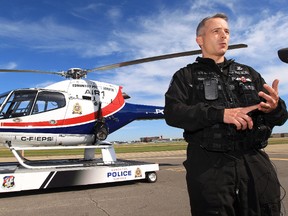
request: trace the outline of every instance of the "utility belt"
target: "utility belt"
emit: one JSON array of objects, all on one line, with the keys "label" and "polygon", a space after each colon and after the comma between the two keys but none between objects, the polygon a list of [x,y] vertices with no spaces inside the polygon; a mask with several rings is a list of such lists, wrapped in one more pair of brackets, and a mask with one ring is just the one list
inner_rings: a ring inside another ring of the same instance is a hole
[{"label": "utility belt", "polygon": [[218,130],[214,128],[209,128],[193,133],[186,131],[183,133],[186,142],[193,144],[191,145],[198,143],[200,146],[208,151],[220,152],[239,151],[245,151],[255,149],[262,149],[266,147],[268,143],[268,139],[271,134],[271,129],[267,126],[262,125],[254,127],[252,130],[240,131],[236,131],[236,129],[227,127],[225,130],[221,129],[222,131]]}]

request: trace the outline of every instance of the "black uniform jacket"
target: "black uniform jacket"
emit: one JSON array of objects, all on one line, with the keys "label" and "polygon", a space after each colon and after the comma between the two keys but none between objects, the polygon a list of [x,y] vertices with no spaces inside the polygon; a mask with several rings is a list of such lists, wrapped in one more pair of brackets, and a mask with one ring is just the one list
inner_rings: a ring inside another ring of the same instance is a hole
[{"label": "black uniform jacket", "polygon": [[[184,134],[189,135],[193,142],[209,142],[216,139],[216,145],[229,141],[241,140],[246,143],[249,138],[252,142],[256,142],[250,138],[256,134],[248,129],[245,131],[237,131],[234,125],[224,124],[223,117],[225,108],[245,107],[259,103],[261,99],[258,95],[258,91],[267,91],[262,87],[265,82],[259,73],[249,66],[237,63],[232,60],[225,60],[220,68],[212,59],[198,57],[194,63],[190,64],[176,72],[172,79],[168,90],[165,95],[165,108],[164,112],[166,123],[171,126],[184,129]],[[285,103],[280,97],[277,108],[268,114],[258,111],[253,111],[252,115],[255,127],[259,127],[259,125],[265,125],[271,129],[276,125],[280,125],[284,124],[288,116]]]}]

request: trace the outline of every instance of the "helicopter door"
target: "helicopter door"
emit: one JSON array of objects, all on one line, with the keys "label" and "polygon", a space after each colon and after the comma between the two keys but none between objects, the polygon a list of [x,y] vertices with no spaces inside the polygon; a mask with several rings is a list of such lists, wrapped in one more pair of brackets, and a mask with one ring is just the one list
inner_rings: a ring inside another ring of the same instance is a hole
[{"label": "helicopter door", "polygon": [[60,108],[65,107],[66,103],[65,97],[62,93],[56,92],[42,91],[40,92],[39,92],[33,109],[32,114],[36,114],[46,112],[55,110]]}]

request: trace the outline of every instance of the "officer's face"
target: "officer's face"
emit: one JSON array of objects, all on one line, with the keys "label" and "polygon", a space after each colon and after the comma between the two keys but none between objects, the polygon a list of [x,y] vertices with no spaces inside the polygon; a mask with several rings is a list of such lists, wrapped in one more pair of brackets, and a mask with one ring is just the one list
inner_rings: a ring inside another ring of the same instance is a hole
[{"label": "officer's face", "polygon": [[212,18],[214,19],[207,20],[204,27],[201,29],[200,34],[196,39],[197,43],[201,47],[202,51],[203,57],[207,58],[211,58],[218,62],[224,61],[224,55],[228,48],[228,44],[229,40],[230,37],[228,24],[224,19],[220,18]]}]

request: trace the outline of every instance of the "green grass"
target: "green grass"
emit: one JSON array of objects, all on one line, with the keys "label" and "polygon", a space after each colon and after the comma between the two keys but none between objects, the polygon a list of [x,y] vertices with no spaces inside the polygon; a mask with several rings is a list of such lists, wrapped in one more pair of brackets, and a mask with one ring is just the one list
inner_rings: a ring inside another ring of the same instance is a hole
[{"label": "green grass", "polygon": [[[126,144],[124,144],[114,145],[116,153],[127,153],[146,152],[165,151],[186,150],[187,143],[184,141],[180,141],[178,142],[170,142],[148,143]],[[33,156],[49,156],[78,155],[82,155],[84,154],[84,150],[80,150],[76,149],[78,150],[49,150],[25,151],[25,155],[26,157]],[[288,144],[288,138],[271,138],[269,139],[269,143],[270,145],[277,144]],[[4,147],[0,147],[0,158],[3,157],[13,157],[12,153],[6,148]],[[100,155],[100,150],[96,148],[96,154],[99,153]]]},{"label": "green grass", "polygon": [[167,151],[184,150],[186,149],[187,143],[183,142],[174,142],[168,143],[170,142],[160,143],[156,143],[138,144],[132,144],[134,145],[129,144],[119,145],[115,145],[115,151],[118,153],[126,153],[143,152],[162,151]]},{"label": "green grass", "polygon": [[[165,143],[148,143],[126,144],[114,145],[114,146],[116,153],[129,153],[142,152],[163,151],[167,151],[182,150],[186,149],[187,144],[184,142],[169,142]],[[69,150],[35,150],[33,151],[29,150],[25,151],[25,156],[29,157],[30,156],[49,156],[54,155],[52,156],[74,155],[82,155],[84,154],[84,150],[80,149],[73,149]],[[8,149],[4,147],[0,147],[0,158],[3,157],[13,157],[13,155]],[[101,153],[99,149],[96,149],[96,154]]]},{"label": "green grass", "polygon": [[268,141],[268,142],[270,145],[277,144],[288,144],[288,137],[283,137],[279,138],[270,138]]}]

